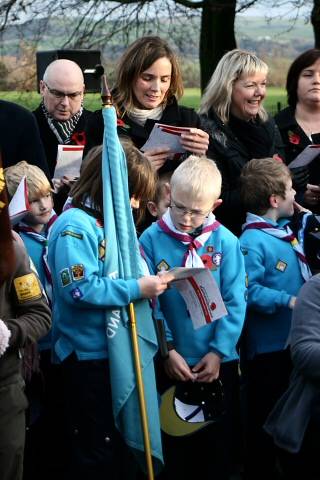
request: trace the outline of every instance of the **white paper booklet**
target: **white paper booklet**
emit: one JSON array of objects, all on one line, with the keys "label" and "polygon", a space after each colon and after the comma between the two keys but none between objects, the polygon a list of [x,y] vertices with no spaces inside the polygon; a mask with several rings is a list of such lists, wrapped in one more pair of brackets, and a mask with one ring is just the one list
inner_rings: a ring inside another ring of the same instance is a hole
[{"label": "white paper booklet", "polygon": [[288,166],[290,169],[300,167],[307,166],[316,156],[320,154],[320,145],[316,144],[311,144],[306,147]]},{"label": "white paper booklet", "polygon": [[190,127],[178,127],[162,124],[156,123],[153,128],[148,139],[141,149],[143,151],[151,149],[164,147],[169,148],[171,153],[183,153],[186,151],[182,145],[180,139],[181,134],[190,131]]},{"label": "white paper booklet", "polygon": [[219,288],[210,271],[206,268],[181,268],[170,269],[170,273],[174,274],[176,278],[172,283],[172,286],[176,287],[182,296],[185,302],[191,318],[194,328],[197,329],[227,315],[227,311],[222,298]]},{"label": "white paper booklet", "polygon": [[56,166],[53,178],[59,180],[64,176],[71,177],[69,178],[79,177],[81,164],[83,155],[84,145],[58,145],[57,160]]},{"label": "white paper booklet", "polygon": [[29,210],[28,193],[26,177],[24,176],[21,181],[17,189],[10,202],[8,207],[11,224],[15,225],[21,221],[23,217],[27,214]]}]

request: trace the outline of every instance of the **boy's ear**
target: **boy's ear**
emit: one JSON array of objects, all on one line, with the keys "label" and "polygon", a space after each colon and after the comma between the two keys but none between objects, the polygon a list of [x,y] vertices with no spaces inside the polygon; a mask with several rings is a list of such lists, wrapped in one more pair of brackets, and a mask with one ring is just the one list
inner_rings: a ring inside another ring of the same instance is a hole
[{"label": "boy's ear", "polygon": [[212,208],[212,212],[213,211],[220,206],[223,202],[223,200],[221,199],[217,199],[214,203]]},{"label": "boy's ear", "polygon": [[269,198],[270,207],[273,208],[278,208],[279,205],[278,200],[278,196],[276,194],[272,194]]},{"label": "boy's ear", "polygon": [[151,215],[155,217],[157,217],[158,214],[157,209],[155,202],[151,201],[148,201],[147,204],[147,208]]}]

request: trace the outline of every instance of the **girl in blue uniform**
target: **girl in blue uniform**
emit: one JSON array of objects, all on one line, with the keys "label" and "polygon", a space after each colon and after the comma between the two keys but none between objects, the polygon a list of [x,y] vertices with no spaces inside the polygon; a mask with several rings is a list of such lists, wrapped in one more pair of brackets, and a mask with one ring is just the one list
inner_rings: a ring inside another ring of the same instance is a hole
[{"label": "girl in blue uniform", "polygon": [[[78,181],[71,191],[73,207],[64,212],[55,223],[49,242],[49,263],[52,275],[54,299],[53,306],[53,342],[54,354],[62,365],[63,377],[63,391],[65,408],[67,433],[72,452],[68,472],[68,479],[129,479],[133,471],[130,455],[114,426],[111,401],[111,388],[109,379],[108,346],[105,324],[105,308],[125,306],[141,298],[150,298],[160,295],[167,287],[167,278],[158,276],[146,276],[135,280],[112,279],[103,275],[103,263],[106,255],[113,255],[108,249],[108,239],[105,239],[103,225],[102,160],[102,147],[97,147],[89,153]],[[136,203],[140,200],[152,196],[155,184],[153,169],[143,155],[133,146],[126,146],[130,198]]]}]

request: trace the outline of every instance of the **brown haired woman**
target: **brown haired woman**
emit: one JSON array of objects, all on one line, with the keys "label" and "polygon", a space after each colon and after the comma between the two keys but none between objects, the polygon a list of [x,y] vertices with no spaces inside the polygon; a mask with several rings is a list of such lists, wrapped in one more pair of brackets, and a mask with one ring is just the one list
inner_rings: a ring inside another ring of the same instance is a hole
[{"label": "brown haired woman", "polygon": [[[208,148],[209,140],[207,133],[200,129],[200,119],[193,109],[177,105],[183,93],[182,79],[177,57],[167,43],[159,37],[147,36],[139,39],[129,46],[119,61],[113,95],[120,117],[120,122],[119,132],[128,136],[132,139],[136,147],[141,148],[148,138],[153,127],[156,122],[181,127],[192,127],[190,132],[182,134],[181,143],[186,150],[197,155],[205,154]],[[102,143],[103,125],[101,111],[97,111],[87,130],[88,143],[87,149]],[[156,170],[160,169],[170,157],[170,149],[165,146],[145,151],[146,155]],[[176,164],[166,165],[165,169],[173,170]]]},{"label": "brown haired woman", "polygon": [[[302,54],[294,60],[290,67],[288,72],[286,85],[289,106],[275,116],[275,120],[278,126],[285,146],[286,158],[287,165],[294,160],[309,144],[320,144],[320,49],[310,49]],[[320,178],[319,155],[308,166],[299,168],[294,175],[294,186],[297,191],[297,200],[309,208],[318,213],[320,212]]]}]

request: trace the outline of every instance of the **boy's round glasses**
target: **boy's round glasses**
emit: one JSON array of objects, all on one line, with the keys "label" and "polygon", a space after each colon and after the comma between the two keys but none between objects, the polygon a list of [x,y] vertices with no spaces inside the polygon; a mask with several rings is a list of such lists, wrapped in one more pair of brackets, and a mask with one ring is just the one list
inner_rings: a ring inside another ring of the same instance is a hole
[{"label": "boy's round glasses", "polygon": [[177,206],[176,204],[172,203],[171,202],[170,207],[170,208],[175,211],[178,215],[182,216],[186,216],[186,215],[190,216],[190,218],[197,220],[208,218],[211,212],[211,209],[208,213],[204,213],[200,211],[196,210],[191,210],[187,209],[183,206]]},{"label": "boy's round glasses", "polygon": [[82,91],[79,91],[71,93],[65,93],[55,89],[50,88],[46,82],[44,82],[45,85],[51,95],[60,100],[65,99],[63,98],[67,97],[71,100],[75,100],[79,98],[83,93]]}]

